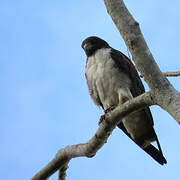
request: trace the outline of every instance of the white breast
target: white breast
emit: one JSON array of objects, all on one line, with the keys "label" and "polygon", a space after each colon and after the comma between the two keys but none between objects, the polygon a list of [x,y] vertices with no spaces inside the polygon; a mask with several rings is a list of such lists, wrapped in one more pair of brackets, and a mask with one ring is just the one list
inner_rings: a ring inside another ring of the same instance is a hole
[{"label": "white breast", "polygon": [[131,82],[127,75],[118,68],[115,63],[111,58],[110,53],[111,49],[109,48],[105,48],[97,51],[93,56],[89,57],[87,62],[86,69],[86,74],[89,91],[91,96],[94,101],[98,106],[102,103],[105,110],[112,106],[116,106],[120,103],[121,99],[124,95],[128,97],[128,99],[133,97],[129,91],[131,83]]}]

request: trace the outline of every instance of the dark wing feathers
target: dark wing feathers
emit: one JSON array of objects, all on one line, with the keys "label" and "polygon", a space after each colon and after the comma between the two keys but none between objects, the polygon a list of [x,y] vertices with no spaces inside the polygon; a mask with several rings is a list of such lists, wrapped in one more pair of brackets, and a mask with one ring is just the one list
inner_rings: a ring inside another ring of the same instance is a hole
[{"label": "dark wing feathers", "polygon": [[142,149],[147,153],[155,160],[162,165],[167,163],[167,162],[166,160],[162,154],[162,152],[157,149],[157,148],[152,145],[149,146],[143,149],[140,144],[139,144],[132,139],[130,135],[127,131],[122,123],[121,122],[118,126],[124,133]]},{"label": "dark wing feathers", "polygon": [[132,93],[133,97],[139,96],[141,94],[145,92],[144,86],[143,85],[138,74],[138,73],[135,68],[133,64],[130,60],[129,58],[119,51],[114,49],[112,49],[111,54],[112,58],[115,62],[117,66],[129,76],[133,83],[132,89]]},{"label": "dark wing feathers", "polygon": [[[131,78],[133,78],[134,79],[133,84],[133,88],[132,86],[131,92],[134,98],[135,97],[136,97],[144,93],[145,91],[145,89],[139,76],[137,71],[136,70],[134,66],[127,56],[125,56],[122,52],[121,54],[122,56],[125,61],[128,61],[131,68],[132,69],[130,74]],[[146,116],[147,115],[149,119],[152,124],[153,125],[154,125],[153,118],[149,108],[145,108],[144,110]]]},{"label": "dark wing feathers", "polygon": [[[138,73],[129,58],[119,51],[114,49],[112,49],[111,54],[111,56],[119,70],[125,72],[129,77],[131,79],[133,84],[131,88],[131,92],[134,98],[144,93],[145,91],[144,87],[138,74]],[[132,139],[130,135],[125,128],[122,122],[117,126],[130,138],[140,147],[154,159],[162,165],[166,163],[168,163],[167,162],[162,153],[161,149],[157,136],[154,130],[154,128],[153,130],[154,132],[153,132],[156,137],[156,139],[158,146],[159,150],[155,147],[153,145],[149,145],[149,146],[143,149],[140,144]],[[153,124],[154,125],[152,116],[151,112],[149,108],[145,108],[141,111],[144,111],[144,116],[148,117],[148,122],[150,122],[153,128]]]},{"label": "dark wing feathers", "polygon": [[[132,86],[130,90],[134,98],[144,93],[145,91],[144,87],[140,78],[137,71],[132,63],[129,58],[119,51],[114,49],[112,49],[111,54],[112,58],[117,66],[120,70],[125,72],[129,77],[132,81]],[[154,125],[152,115],[149,108],[144,108],[143,110],[146,117],[147,115],[152,126]]]}]

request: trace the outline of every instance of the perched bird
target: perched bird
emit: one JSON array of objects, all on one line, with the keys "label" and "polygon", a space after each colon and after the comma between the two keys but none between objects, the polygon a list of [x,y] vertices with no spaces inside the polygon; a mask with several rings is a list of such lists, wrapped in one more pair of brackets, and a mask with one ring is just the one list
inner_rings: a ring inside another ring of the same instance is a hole
[{"label": "perched bird", "polygon": [[[129,58],[119,51],[114,49],[105,41],[95,36],[91,36],[93,37],[89,37],[82,42],[82,46],[87,56],[86,68],[85,73],[87,81],[89,91],[90,95],[94,102],[97,106],[101,106],[105,112],[111,110],[117,106],[122,104],[128,100],[140,95],[144,93],[145,91],[144,87],[138,74],[133,64]],[[132,113],[123,118],[121,122],[118,126],[124,133],[155,160],[162,165],[168,163],[163,155],[159,141],[153,126],[154,125],[152,116],[151,112],[149,108],[145,108],[137,112]],[[158,149],[150,143],[156,140],[158,147]]]}]

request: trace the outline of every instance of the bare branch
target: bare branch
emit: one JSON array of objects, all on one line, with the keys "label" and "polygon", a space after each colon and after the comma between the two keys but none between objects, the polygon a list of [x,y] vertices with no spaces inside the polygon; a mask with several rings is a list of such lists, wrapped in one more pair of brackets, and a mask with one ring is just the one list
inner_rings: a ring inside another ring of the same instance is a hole
[{"label": "bare branch", "polygon": [[[177,72],[165,72],[161,73],[164,75],[162,76],[171,77],[175,77],[180,76],[180,71],[175,71]],[[141,78],[144,78],[142,77],[144,76],[140,75]]]},{"label": "bare branch", "polygon": [[163,72],[163,75],[169,77],[173,77],[180,76],[180,71],[175,71],[177,72]]},{"label": "bare branch", "polygon": [[137,68],[140,72],[149,86],[154,99],[156,103],[173,116],[174,120],[175,118],[180,125],[180,94],[173,86],[165,76],[164,77],[155,61],[146,43],[139,27],[139,23],[136,21],[134,19],[124,4],[123,0],[104,0],[107,10],[123,38],[132,55],[133,59],[135,62]]},{"label": "bare branch", "polygon": [[104,120],[100,125],[96,133],[95,134],[87,143],[68,146],[60,150],[52,161],[49,162],[47,166],[46,166],[41,170],[33,177],[32,176],[31,180],[42,180],[46,179],[59,169],[60,169],[66,166],[69,161],[73,158],[82,156],[87,157],[93,157],[96,153],[104,144],[116,126],[116,125],[120,123],[122,118],[130,113],[154,104],[150,92],[147,92],[127,102],[120,106],[119,106],[112,111],[104,115]]},{"label": "bare branch", "polygon": [[135,61],[137,69],[138,69],[151,89],[160,88],[163,86],[165,88],[169,86],[170,86],[170,84],[168,80],[163,76],[152,55],[146,43],[139,27],[139,23],[134,19],[126,7],[123,1],[124,0],[104,0],[107,10],[113,21],[118,29],[124,40],[132,55],[134,61]]}]

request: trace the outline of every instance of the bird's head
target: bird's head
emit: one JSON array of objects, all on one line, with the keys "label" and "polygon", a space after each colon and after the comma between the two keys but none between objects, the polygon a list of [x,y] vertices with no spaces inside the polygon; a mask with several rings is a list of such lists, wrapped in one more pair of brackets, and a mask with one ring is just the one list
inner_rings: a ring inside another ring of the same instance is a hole
[{"label": "bird's head", "polygon": [[108,48],[110,47],[108,43],[102,39],[99,38],[95,36],[91,36],[91,37],[86,38],[82,43],[81,47],[83,48],[85,52],[88,57],[92,55],[99,49],[104,48]]}]

